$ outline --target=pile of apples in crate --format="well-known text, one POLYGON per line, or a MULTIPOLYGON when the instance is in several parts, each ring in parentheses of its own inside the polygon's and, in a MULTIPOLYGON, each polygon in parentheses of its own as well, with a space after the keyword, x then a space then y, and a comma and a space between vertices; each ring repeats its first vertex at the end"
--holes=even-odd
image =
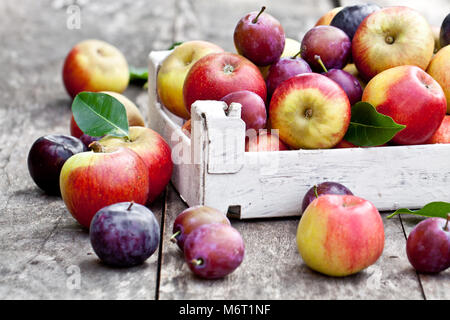
MULTIPOLYGON (((177 46, 162 63, 157 76, 157 93, 162 104, 172 113, 186 120, 183 131, 190 136, 190 105, 197 100, 220 100, 229 105, 233 102, 241 103, 241 117, 247 129, 258 132, 246 140, 246 151, 274 151, 345 147, 450 143, 450 122, 446 114, 450 101, 450 15, 443 21, 437 45, 430 24, 416 11, 406 7, 379 7, 375 5, 357 5, 336 8, 325 14, 299 41, 286 37, 281 23, 263 9, 247 14, 238 21, 234 31, 234 44, 238 53, 226 52, 216 44, 200 40, 187 41, 177 46)), ((47 192, 61 194, 68 210, 79 223, 89 229, 92 247, 100 259, 109 265, 130 266, 144 262, 157 248, 160 236, 159 224, 148 207, 168 184, 173 168, 169 146, 159 134, 146 127, 138 108, 122 94, 129 82, 128 66, 124 56, 114 47, 101 41, 89 40, 76 45, 66 58, 63 73, 64 84, 73 99, 70 127, 71 136, 43 136, 31 146, 28 161, 30 174, 37 185, 47 192)), ((373 204, 353 194, 348 188, 336 182, 323 182, 312 187, 303 198, 302 214, 297 231, 297 245, 304 262, 311 268, 327 275, 344 276, 356 273, 375 263, 383 252, 385 236, 381 216, 373 204)), ((174 223, 172 241, 178 244, 190 269, 202 278, 220 278, 232 272, 243 262, 245 248, 242 237, 222 212, 205 206, 194 206, 180 213, 174 223)), ((422 272, 439 272, 450 267, 450 217, 429 217, 418 224, 408 238, 406 251, 412 266, 422 272)))

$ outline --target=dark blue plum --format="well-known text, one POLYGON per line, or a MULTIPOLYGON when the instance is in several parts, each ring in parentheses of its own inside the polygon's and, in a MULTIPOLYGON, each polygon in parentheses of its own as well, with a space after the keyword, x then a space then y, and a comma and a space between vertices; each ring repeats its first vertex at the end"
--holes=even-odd
POLYGON ((63 166, 66 160, 76 153, 87 151, 87 149, 81 140, 72 136, 64 135, 47 135, 39 138, 34 142, 30 149, 27 160, 28 169, 31 176, 36 185, 47 193, 56 195, 60 194, 59 178, 62 166, 63 166))
POLYGON ((202 278, 211 279, 222 278, 234 271, 243 261, 245 248, 243 240, 239 232, 230 225, 221 223, 211 223, 202 225, 196 228, 188 235, 184 244, 184 250, 185 260, 192 272, 202 278))
POLYGON ((367 16, 376 11, 380 10, 379 6, 375 4, 360 4, 358 5, 346 6, 335 15, 330 23, 330 25, 338 28, 342 30, 349 36, 350 40, 352 40, 355 33, 360 24, 367 16))
POLYGON ((354 195, 348 188, 341 184, 336 182, 323 182, 310 188, 305 195, 303 199, 302 206, 302 213, 305 211, 309 204, 319 196, 326 194, 347 195, 354 195))
POLYGON ((119 267, 129 267, 141 264, 151 256, 158 248, 160 236, 160 227, 152 211, 142 205, 130 202, 122 202, 104 207, 97 212, 92 221, 90 227, 90 238, 91 244, 95 252, 102 262, 108 265, 119 267))
POLYGON ((450 44, 450 12, 446 17, 442 23, 440 31, 440 47, 442 48, 450 44))

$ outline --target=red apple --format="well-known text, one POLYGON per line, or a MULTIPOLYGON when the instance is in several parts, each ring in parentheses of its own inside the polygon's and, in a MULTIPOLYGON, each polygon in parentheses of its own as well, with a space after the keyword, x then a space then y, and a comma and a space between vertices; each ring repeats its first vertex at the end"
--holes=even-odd
POLYGON ((371 202, 356 196, 327 194, 319 197, 311 202, 304 212, 300 220, 297 231, 297 246, 303 260, 311 269, 332 276, 347 276, 358 272, 368 267, 376 262, 383 252, 385 237, 382 219, 376 207, 371 202))
POLYGON ((362 101, 369 102, 381 113, 392 117, 395 122, 401 124, 406 125, 406 128, 396 134, 391 141, 396 144, 404 145, 423 144, 430 138, 439 127, 445 115, 447 109, 445 96, 443 90, 435 80, 423 70, 415 66, 400 66, 383 71, 373 78, 367 85, 363 93, 362 101))
POLYGON ((264 128, 266 124, 267 116, 265 103, 263 99, 257 94, 253 92, 246 90, 242 90, 230 93, 220 99, 225 102, 229 105, 233 102, 241 104, 241 119, 245 122, 246 126, 246 130, 251 129, 258 130, 264 128))
POLYGON ((93 91, 91 92, 106 91, 122 92, 127 88, 129 80, 129 71, 128 64, 123 54, 115 47, 103 41, 95 40, 86 40, 79 43, 71 49, 65 60, 63 68, 63 81, 67 91, 72 98, 82 91, 93 91))
POLYGON ((145 204, 148 198, 149 186, 148 168, 140 157, 133 150, 126 148, 122 148, 110 153, 104 152, 87 152, 79 153, 69 158, 65 163, 62 168, 60 176, 60 188, 62 197, 69 211, 76 220, 84 227, 89 228, 92 219, 97 211, 108 205, 120 202, 131 201, 141 204, 145 204))
POLYGON ((325 25, 330 25, 330 23, 338 12, 339 12, 344 8, 342 7, 336 7, 327 12, 322 16, 318 19, 314 26, 325 25))
POLYGON ((149 128, 143 127, 135 126, 129 128, 129 135, 128 139, 119 137, 107 136, 98 141, 99 145, 106 151, 110 151, 115 150, 121 147, 125 147, 131 149, 141 158, 148 168, 149 183, 148 204, 155 200, 157 196, 161 194, 169 182, 172 174, 173 166, 171 155, 171 149, 165 140, 156 132, 149 128))
POLYGON ((191 104, 197 100, 219 100, 229 93, 241 90, 247 90, 257 93, 265 103, 267 94, 265 82, 259 69, 251 62, 242 56, 231 53, 226 52, 222 53, 213 53, 203 57, 192 66, 184 82, 183 93, 186 108, 190 113, 191 104))
POLYGON ((441 143, 445 144, 450 143, 450 115, 445 115, 445 116, 441 124, 438 129, 426 142, 428 144, 434 144, 441 143))
POLYGON ((247 138, 245 145, 245 152, 257 152, 274 151, 278 151, 289 150, 289 148, 281 141, 277 135, 263 130, 256 135, 247 138))
POLYGON ((413 9, 406 7, 396 6, 398 7, 387 7, 370 14, 359 26, 354 36, 352 43, 352 57, 357 68, 364 79, 369 80, 377 74, 387 69, 402 65, 415 65, 422 69, 426 69, 432 57, 434 48, 434 37, 431 28, 426 19, 413 9))
POLYGON ((349 125, 351 109, 348 97, 343 89, 334 81, 322 75, 314 73, 305 73, 291 78, 283 82, 275 91, 270 102, 269 115, 271 128, 279 130, 279 136, 282 141, 294 149, 306 148, 310 149, 321 148, 330 148, 337 144, 344 136, 349 125))

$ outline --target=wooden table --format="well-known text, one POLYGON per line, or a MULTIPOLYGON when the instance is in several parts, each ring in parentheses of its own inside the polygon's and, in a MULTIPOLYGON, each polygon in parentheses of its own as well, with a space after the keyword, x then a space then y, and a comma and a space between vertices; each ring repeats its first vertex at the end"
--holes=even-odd
MULTIPOLYGON (((71 102, 63 87, 61 73, 64 57, 75 43, 88 38, 100 38, 119 47, 133 66, 147 66, 147 54, 152 50, 166 49, 175 41, 202 39, 214 42, 233 52, 232 33, 235 25, 241 16, 266 4, 269 12, 281 21, 288 37, 299 39, 337 1, 313 0, 304 1, 288 0, 279 1, 223 0, 166 0, 162 1, 132 0, 112 2, 107 0, 74 2, 78 7, 68 7, 68 1, 59 0, 45 1, 0 1, 0 73, 0 299, 255 299, 450 299, 450 269, 438 275, 418 275, 409 264, 405 251, 405 243, 408 233, 420 219, 416 217, 398 217, 388 220, 383 212, 386 236, 385 250, 379 261, 364 271, 346 278, 331 278, 312 271, 303 263, 296 247, 295 234, 299 218, 232 221, 232 225, 240 231, 245 241, 246 251, 244 262, 235 272, 221 280, 207 281, 195 277, 188 269, 177 246, 169 241, 173 220, 186 206, 171 185, 151 207, 159 220, 163 231, 160 249, 143 265, 127 269, 108 268, 100 263, 90 245, 87 231, 81 228, 71 216, 60 198, 46 195, 35 186, 28 173, 26 160, 30 146, 39 137, 46 134, 68 134, 71 102), (80 9, 81 27, 73 29, 73 13, 80 9)), ((425 5, 420 1, 402 1, 421 10, 432 25, 439 25, 450 10, 450 3, 445 0, 429 0, 425 5)), ((130 86, 124 94, 136 101, 147 93, 139 86, 130 86)), ((383 4, 401 3, 394 1, 374 1, 383 4)))

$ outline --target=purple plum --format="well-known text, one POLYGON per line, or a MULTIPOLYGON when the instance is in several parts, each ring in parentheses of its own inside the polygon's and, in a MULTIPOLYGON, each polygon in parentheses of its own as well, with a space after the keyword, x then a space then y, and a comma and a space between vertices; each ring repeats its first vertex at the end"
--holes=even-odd
POLYGON ((325 194, 348 195, 354 195, 348 188, 341 184, 336 182, 323 182, 310 188, 306 193, 303 199, 302 206, 302 213, 304 212, 310 203, 318 197, 325 194))

